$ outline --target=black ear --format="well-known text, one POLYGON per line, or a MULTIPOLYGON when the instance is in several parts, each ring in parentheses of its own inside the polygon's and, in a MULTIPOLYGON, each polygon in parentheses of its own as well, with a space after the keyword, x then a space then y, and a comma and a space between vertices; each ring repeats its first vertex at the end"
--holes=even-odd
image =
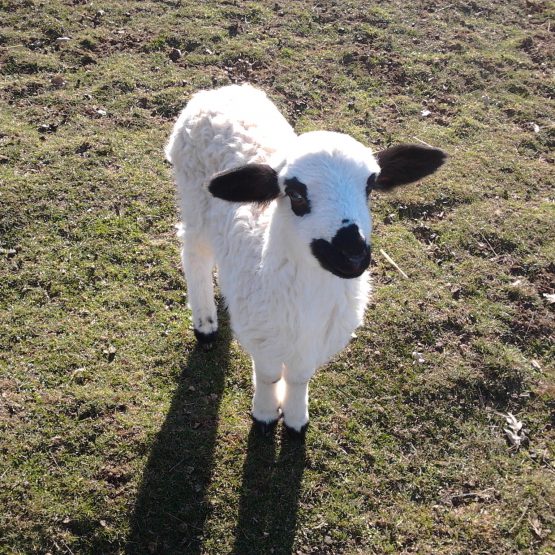
POLYGON ((223 172, 216 175, 211 181, 208 186, 210 193, 215 197, 232 202, 267 202, 278 197, 280 193, 280 189, 278 183, 277 173, 270 166, 263 164, 249 164, 244 166, 223 172))
POLYGON ((387 149, 377 153, 376 157, 381 170, 372 188, 379 190, 386 191, 398 186, 416 181, 434 172, 445 162, 447 155, 445 152, 439 149, 410 144, 402 144, 387 149))

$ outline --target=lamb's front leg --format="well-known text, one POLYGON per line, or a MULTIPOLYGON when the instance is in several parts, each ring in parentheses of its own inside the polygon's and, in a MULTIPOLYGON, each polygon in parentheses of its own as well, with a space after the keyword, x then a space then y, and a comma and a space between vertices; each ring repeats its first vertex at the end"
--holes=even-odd
POLYGON ((252 417, 257 428, 265 435, 271 433, 280 417, 280 412, 279 407, 280 403, 279 394, 279 383, 282 376, 282 363, 270 363, 253 359, 253 371, 254 393, 252 409, 252 417))
POLYGON ((290 435, 304 437, 309 422, 308 399, 308 383, 311 377, 314 373, 314 370, 300 371, 296 369, 292 369, 286 366, 284 373, 285 388, 284 397, 282 403, 282 409, 285 426, 290 435))

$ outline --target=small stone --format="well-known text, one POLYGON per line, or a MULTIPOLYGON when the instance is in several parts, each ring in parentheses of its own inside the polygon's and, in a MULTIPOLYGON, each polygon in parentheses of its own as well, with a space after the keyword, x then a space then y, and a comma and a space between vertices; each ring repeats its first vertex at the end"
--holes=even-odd
POLYGON ((38 127, 38 131, 41 133, 54 133, 57 129, 57 125, 53 124, 42 124, 38 127))
POLYGON ((182 53, 180 49, 174 48, 170 51, 169 56, 169 57, 173 62, 177 62, 182 56, 182 53))
POLYGON ((461 296, 461 288, 457 286, 452 286, 454 287, 451 287, 450 291, 454 300, 459 300, 461 296))
POLYGON ((111 344, 108 348, 103 350, 103 354, 107 356, 108 361, 111 362, 114 360, 116 353, 116 348, 112 345, 111 344))
POLYGON ((62 436, 53 436, 51 439, 51 445, 53 446, 57 446, 61 444, 62 440, 62 436))
POLYGON ((66 84, 66 82, 62 75, 57 75, 51 78, 51 83, 55 86, 60 88, 65 86, 66 84))
POLYGON ((537 360, 533 359, 532 361, 531 359, 531 364, 533 368, 541 372, 542 370, 541 366, 537 360))
POLYGON ((85 373, 85 368, 77 368, 77 369, 73 371, 71 379, 76 383, 79 384, 83 384, 85 381, 86 376, 85 373))
POLYGON ((429 117, 427 116, 431 115, 431 111, 427 109, 425 109, 421 111, 421 116, 424 117, 429 117))

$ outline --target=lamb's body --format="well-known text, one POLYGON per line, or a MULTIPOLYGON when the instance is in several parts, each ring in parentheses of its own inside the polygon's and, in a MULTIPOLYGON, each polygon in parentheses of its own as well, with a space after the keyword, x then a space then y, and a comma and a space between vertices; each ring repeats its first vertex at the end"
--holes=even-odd
MULTIPOLYGON (((228 306, 233 332, 253 357, 256 383, 253 411, 256 420, 270 424, 277 419, 281 405, 287 426, 299 432, 308 421, 307 384, 314 371, 347 344, 355 328, 361 324, 369 293, 369 280, 367 271, 352 279, 343 279, 323 269, 306 245, 300 248, 292 223, 303 226, 308 218, 295 219, 287 198, 282 194, 276 199, 264 204, 227 202, 210 194, 207 185, 216 173, 247 164, 267 164, 273 168, 285 167, 284 155, 295 145, 304 144, 264 93, 247 85, 196 93, 179 117, 166 150, 167 158, 173 165, 179 193, 182 221, 182 258, 197 339, 210 342, 217 329, 216 309, 213 296, 212 269, 217 264, 220 288, 228 306), (285 398, 279 400, 277 383, 282 377, 285 382, 285 398)), ((370 221, 365 200, 361 216, 352 209, 350 198, 359 194, 353 188, 379 168, 370 151, 346 135, 310 133, 310 143, 322 144, 322 152, 309 150, 308 174, 320 177, 321 166, 329 166, 328 173, 338 181, 335 187, 345 187, 345 199, 323 213, 326 219, 357 215, 355 219, 342 219, 341 222, 357 222, 360 236, 370 237, 370 221), (358 158, 351 158, 343 152, 354 150, 358 158), (334 142, 332 150, 327 148, 331 136, 334 142)), ((326 236, 326 226, 320 222, 319 236, 326 236)))

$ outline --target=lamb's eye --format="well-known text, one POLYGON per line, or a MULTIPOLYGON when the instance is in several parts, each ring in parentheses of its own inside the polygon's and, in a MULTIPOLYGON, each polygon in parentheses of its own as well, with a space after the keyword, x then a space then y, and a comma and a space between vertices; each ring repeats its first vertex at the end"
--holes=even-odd
POLYGON ((306 186, 296 178, 290 178, 285 181, 285 192, 290 199, 292 211, 298 216, 303 216, 310 212, 310 202, 308 199, 308 191, 306 186))
POLYGON ((376 174, 371 174, 367 181, 366 190, 367 195, 369 195, 374 187, 375 186, 376 178, 376 174))
POLYGON ((291 201, 295 203, 304 202, 305 200, 304 198, 299 192, 290 190, 287 193, 291 200, 291 201))

